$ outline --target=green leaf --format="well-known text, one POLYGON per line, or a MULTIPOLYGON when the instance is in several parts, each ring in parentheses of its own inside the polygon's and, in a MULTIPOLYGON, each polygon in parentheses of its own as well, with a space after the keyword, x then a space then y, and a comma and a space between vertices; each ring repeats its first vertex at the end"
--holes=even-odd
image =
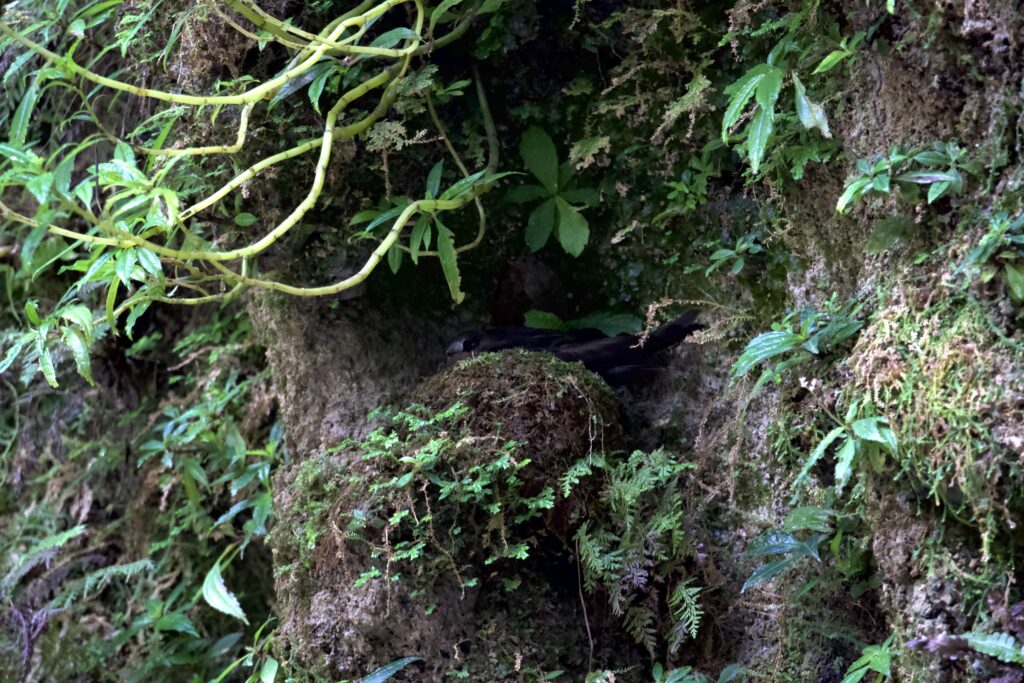
POLYGON ((555 194, 558 189, 558 162, 557 153, 554 143, 546 132, 535 126, 531 126, 523 135, 520 145, 520 154, 526 167, 540 182, 550 194, 555 194))
POLYGON ((1024 650, 1011 635, 1004 633, 987 633, 975 631, 962 634, 971 647, 977 651, 1007 663, 1024 665, 1024 650))
POLYGON ((538 329, 565 330, 567 327, 560 317, 553 313, 534 309, 526 311, 524 324, 528 327, 538 329))
POLYGON ((94 337, 94 330, 92 314, 89 308, 80 304, 74 304, 65 307, 60 310, 59 317, 73 323, 79 327, 85 338, 90 344, 94 337))
POLYGON ((274 683, 279 667, 278 661, 272 657, 268 657, 263 663, 260 670, 260 683, 274 683))
POLYGON ((31 117, 40 96, 39 80, 38 76, 27 88, 10 120, 9 129, 9 143, 14 147, 23 148, 27 138, 31 117))
POLYGON ((1004 268, 1007 284, 1012 298, 1019 302, 1024 300, 1024 265, 1006 263, 1004 268))
POLYGON ((573 207, 560 196, 554 198, 557 205, 559 217, 557 229, 557 237, 566 252, 575 257, 579 257, 589 240, 589 227, 587 221, 578 210, 573 207))
POLYGON ((455 249, 453 233, 437 219, 438 237, 438 250, 439 258, 452 298, 456 304, 462 303, 465 295, 461 290, 461 278, 457 263, 457 254, 455 249))
POLYGON ((761 107, 770 112, 774 113, 774 108, 781 90, 784 73, 781 69, 773 67, 765 73, 763 78, 758 83, 755 92, 756 100, 761 107))
POLYGON ((538 185, 524 185, 511 188, 504 196, 505 201, 516 204, 521 204, 528 203, 540 198, 551 196, 551 194, 545 187, 538 185))
POLYGON ((39 326, 41 323, 41 318, 39 314, 38 300, 34 299, 28 299, 24 305, 24 311, 29 322, 34 326, 39 326))
POLYGON ((775 356, 797 349, 804 340, 803 336, 784 330, 762 333, 750 341, 736 362, 731 369, 732 374, 737 377, 743 376, 750 370, 764 361, 775 356))
POLYGON ((441 181, 444 169, 444 161, 442 160, 434 165, 428 174, 426 188, 426 196, 429 200, 435 198, 440 190, 441 181))
POLYGON ((597 312, 567 322, 567 326, 574 329, 595 329, 610 337, 622 334, 637 334, 643 327, 643 320, 633 315, 621 313, 601 312, 597 312))
POLYGON ((554 198, 547 200, 535 208, 528 218, 525 236, 528 247, 534 252, 542 248, 547 242, 554 228, 556 205, 554 198))
POLYGON ((216 610, 238 619, 248 624, 247 619, 236 597, 227 588, 224 582, 221 571, 221 562, 219 558, 205 577, 202 588, 202 595, 205 601, 216 610))
POLYGON ((410 256, 413 263, 418 265, 418 258, 420 249, 424 244, 424 238, 429 226, 428 216, 420 215, 415 223, 410 236, 410 256))
POLYGON ((403 253, 399 246, 397 240, 389 249, 387 254, 389 267, 396 275, 400 268, 402 261, 403 253))
POLYGON ((870 441, 881 444, 886 450, 895 455, 898 449, 897 441, 894 434, 888 425, 888 420, 884 417, 871 417, 858 420, 851 424, 851 428, 857 437, 870 441))
POLYGON ((846 430, 844 426, 840 426, 835 428, 826 435, 824 439, 820 442, 812 452, 794 481, 792 487, 795 488, 806 479, 813 467, 824 454, 828 447, 837 439, 845 434, 846 430))
POLYGON ((817 531, 823 533, 831 532, 830 520, 835 510, 813 506, 803 506, 793 509, 788 513, 783 526, 783 530, 789 532, 807 530, 817 531))
POLYGON ((768 140, 772 132, 774 115, 771 110, 761 108, 755 115, 750 125, 748 135, 748 147, 749 159, 753 173, 757 173, 765 152, 768 140))
POLYGON ((156 253, 143 247, 138 247, 135 251, 139 263, 145 271, 159 279, 163 274, 163 267, 156 253))
POLYGON ((178 613, 170 613, 162 616, 153 623, 153 627, 159 631, 168 631, 184 633, 188 634, 196 638, 200 637, 193 624, 186 615, 178 613))
POLYGON ((834 475, 836 482, 837 491, 841 492, 851 477, 853 472, 853 460, 857 452, 856 443, 853 439, 847 439, 840 448, 836 457, 836 462, 834 475))
POLYGON ((246 212, 242 212, 235 216, 234 219, 235 224, 241 227, 248 227, 253 225, 258 222, 258 218, 253 214, 246 212))
POLYGON ((443 0, 432 12, 430 16, 429 27, 430 32, 433 33, 437 24, 450 9, 460 4, 464 0, 443 0))
POLYGON ((727 144, 729 131, 738 121, 761 81, 772 67, 766 64, 760 64, 750 70, 734 83, 725 89, 725 93, 731 96, 722 121, 722 142, 727 144))
POLYGON ((77 329, 66 327, 61 327, 62 334, 66 343, 71 350, 78 372, 90 385, 96 386, 91 374, 91 363, 88 344, 82 334, 77 329))
POLYGON ((853 52, 846 50, 835 50, 826 56, 811 74, 817 74, 824 73, 832 69, 841 61, 853 52))
POLYGON ((37 200, 39 204, 45 204, 49 198, 51 189, 55 179, 54 173, 50 172, 38 174, 27 182, 26 181, 25 186, 33 196, 37 200))
POLYGON ((417 661, 421 661, 420 657, 407 657, 394 661, 376 670, 360 681, 360 683, 383 683, 389 680, 397 673, 409 665, 417 661))
POLYGON ((0 373, 5 372, 14 362, 26 345, 27 345, 35 339, 34 333, 30 332, 26 332, 16 339, 3 358, 0 362, 0 373))
POLYGON ((74 37, 79 38, 84 38, 86 26, 84 19, 79 18, 71 22, 67 28, 67 32, 74 37))
POLYGON ((51 387, 55 388, 59 387, 56 377, 55 367, 51 356, 46 344, 46 335, 41 329, 37 334, 35 343, 39 367, 47 382, 51 387))
POLYGON ((871 179, 862 177, 855 180, 849 185, 846 188, 838 200, 836 206, 836 212, 841 213, 854 201, 861 196, 872 181, 871 179))
POLYGON ((945 194, 947 190, 951 187, 951 181, 942 181, 930 185, 927 196, 927 203, 931 204, 945 194))
POLYGON ((806 96, 805 87, 794 72, 793 76, 797 114, 802 125, 808 130, 814 128, 818 129, 822 136, 826 138, 832 137, 829 127, 827 116, 823 107, 806 96))
POLYGON ((134 269, 137 263, 137 255, 134 249, 126 249, 117 254, 115 270, 123 285, 126 287, 130 286, 131 276, 134 269))
POLYGON ((759 586, 768 582, 782 573, 796 562, 798 558, 791 556, 786 556, 781 559, 768 563, 757 568, 745 582, 741 588, 741 594, 748 590, 759 586))

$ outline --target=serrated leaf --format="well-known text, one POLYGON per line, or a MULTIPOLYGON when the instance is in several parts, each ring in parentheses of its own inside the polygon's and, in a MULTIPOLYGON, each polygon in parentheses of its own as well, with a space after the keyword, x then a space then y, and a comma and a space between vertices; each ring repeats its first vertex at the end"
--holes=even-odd
POLYGON ((852 439, 847 438, 840 448, 836 456, 836 462, 834 475, 836 482, 837 491, 841 492, 851 477, 853 472, 853 461, 857 451, 856 442, 852 439))
POLYGON ((0 362, 0 374, 6 371, 15 361, 25 347, 34 340, 35 336, 33 332, 26 332, 16 339, 12 346, 8 349, 6 354, 0 362))
POLYGON ((453 233, 437 220, 438 236, 437 244, 440 263, 453 300, 457 304, 461 303, 466 295, 461 290, 461 277, 458 267, 453 233))
POLYGON ((589 240, 589 226, 587 221, 578 210, 573 207, 560 196, 554 198, 558 209, 559 219, 557 227, 557 237, 565 251, 575 257, 579 257, 589 240))
POLYGON ((49 198, 55 177, 53 172, 46 172, 35 176, 25 183, 25 186, 37 201, 40 204, 45 204, 49 198))
POLYGON ((44 332, 39 331, 36 336, 35 344, 39 367, 47 382, 53 388, 59 387, 56 377, 55 369, 52 357, 46 344, 46 336, 44 332))
POLYGON ((37 77, 29 86, 24 93, 9 123, 9 143, 14 147, 20 148, 25 146, 31 117, 40 96, 39 81, 37 77))
POLYGON ((788 513, 782 529, 789 532, 807 530, 827 533, 831 531, 830 520, 835 510, 813 506, 803 506, 793 509, 788 513))
POLYGON ((407 657, 394 661, 379 668, 361 680, 360 683, 383 683, 389 680, 397 673, 409 665, 422 659, 418 657, 407 657))
POLYGON ((87 342, 90 344, 94 337, 94 330, 92 314, 89 308, 81 304, 73 304, 60 310, 59 317, 72 323, 78 326, 87 342))
POLYGON ((749 159, 753 173, 758 173, 759 167, 764 155, 773 126, 773 111, 763 108, 758 110, 750 124, 747 140, 749 159))
POLYGON ((773 111, 781 90, 784 73, 781 69, 774 67, 765 72, 764 76, 758 83, 755 92, 755 99, 762 108, 769 111, 773 111))
POLYGON ((782 532, 772 531, 764 534, 755 539, 747 548, 746 554, 752 556, 762 556, 788 554, 798 549, 803 547, 803 542, 791 535, 782 532))
POLYGON ((540 182, 543 187, 551 194, 555 194, 558 189, 558 161, 556 148, 550 136, 544 131, 536 126, 532 126, 523 135, 520 145, 520 154, 526 167, 540 182))
POLYGON ((156 253, 143 247, 140 247, 135 249, 138 262, 144 270, 155 277, 160 278, 163 274, 163 267, 156 253))
POLYGON ((823 455, 828 447, 837 439, 846 433, 845 427, 841 426, 835 428, 827 434, 823 440, 817 445, 810 455, 793 483, 793 489, 805 480, 814 466, 823 455))
POLYGON ((248 621, 236 597, 227 588, 222 576, 221 563, 218 559, 205 577, 202 588, 202 595, 207 604, 219 611, 242 621, 248 625, 248 621))
POLYGON ((555 199, 551 198, 540 204, 533 210, 528 218, 525 236, 527 245, 534 253, 545 246, 554 228, 556 207, 555 199))
POLYGON ((970 646, 977 651, 1007 663, 1024 665, 1024 650, 1011 635, 1004 633, 987 633, 975 631, 962 634, 964 638, 970 646))
POLYGON ((727 143, 730 128, 737 123, 747 104, 754 95, 758 86, 768 70, 773 68, 766 64, 760 64, 749 71, 731 85, 725 89, 725 93, 731 96, 722 120, 722 142, 727 143))

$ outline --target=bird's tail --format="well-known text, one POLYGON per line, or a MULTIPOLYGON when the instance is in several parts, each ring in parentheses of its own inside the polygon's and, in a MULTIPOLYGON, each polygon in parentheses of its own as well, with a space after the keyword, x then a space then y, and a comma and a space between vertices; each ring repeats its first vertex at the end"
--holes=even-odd
POLYGON ((704 326, 696 322, 698 311, 691 310, 684 313, 671 322, 663 325, 651 333, 643 344, 644 351, 648 353, 653 354, 673 346, 704 326))

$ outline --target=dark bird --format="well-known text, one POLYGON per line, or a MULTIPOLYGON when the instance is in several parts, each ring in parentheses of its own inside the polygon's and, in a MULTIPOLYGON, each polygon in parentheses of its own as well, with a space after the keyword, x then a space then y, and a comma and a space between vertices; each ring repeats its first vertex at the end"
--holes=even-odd
POLYGON ((596 330, 573 330, 568 332, 522 327, 503 327, 464 333, 447 348, 448 360, 457 361, 479 353, 516 348, 550 353, 567 362, 581 362, 590 370, 600 375, 611 385, 620 386, 651 378, 658 372, 661 366, 656 357, 658 353, 675 345, 703 326, 696 323, 697 311, 688 311, 671 322, 656 329, 642 341, 639 335, 624 334, 608 337, 596 330))

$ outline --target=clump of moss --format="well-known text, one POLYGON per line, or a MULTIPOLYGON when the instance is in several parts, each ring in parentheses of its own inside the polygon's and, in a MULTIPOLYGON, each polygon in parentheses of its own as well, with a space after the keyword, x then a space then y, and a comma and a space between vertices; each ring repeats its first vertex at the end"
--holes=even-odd
POLYGON ((559 478, 571 464, 595 451, 622 444, 615 397, 605 383, 580 366, 563 363, 544 354, 509 352, 482 355, 431 378, 413 392, 411 405, 402 410, 377 412, 378 429, 363 439, 347 441, 280 474, 276 490, 287 490, 272 539, 278 578, 277 593, 285 619, 277 634, 279 655, 325 676, 358 676, 401 655, 419 654, 428 670, 418 675, 441 676, 461 658, 454 645, 472 640, 479 592, 534 590, 511 579, 519 570, 536 571, 536 555, 565 556, 565 540, 578 520, 579 502, 596 494, 596 480, 578 485, 578 497, 561 496, 559 478))

